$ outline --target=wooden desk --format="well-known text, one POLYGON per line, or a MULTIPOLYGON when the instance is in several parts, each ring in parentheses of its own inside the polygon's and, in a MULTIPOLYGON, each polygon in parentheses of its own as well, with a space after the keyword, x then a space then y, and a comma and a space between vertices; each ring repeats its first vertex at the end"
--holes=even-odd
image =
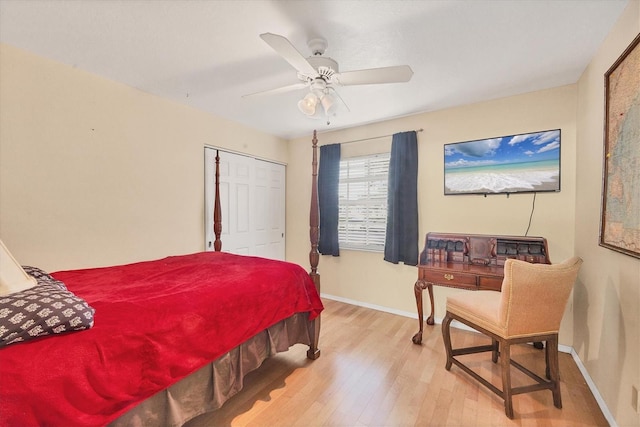
POLYGON ((429 293, 431 313, 426 322, 430 325, 434 325, 434 308, 433 285, 470 290, 489 290, 500 291, 504 274, 504 261, 509 258, 521 259, 529 262, 550 264, 546 239, 541 237, 509 236, 501 236, 443 233, 428 233, 425 239, 425 246, 421 253, 418 268, 418 278, 414 286, 419 323, 419 330, 411 339, 416 344, 421 344, 423 331, 423 302, 422 293, 425 288, 429 293))

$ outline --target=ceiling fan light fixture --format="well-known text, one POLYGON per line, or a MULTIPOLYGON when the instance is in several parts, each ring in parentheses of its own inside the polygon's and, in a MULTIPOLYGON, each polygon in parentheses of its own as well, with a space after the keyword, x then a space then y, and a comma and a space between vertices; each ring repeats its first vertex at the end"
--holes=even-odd
POLYGON ((313 116, 316 111, 316 107, 319 101, 318 96, 314 93, 310 91, 303 99, 298 102, 298 107, 301 112, 308 116, 313 116))
POLYGON ((320 102, 324 110, 326 116, 328 116, 333 113, 333 112, 335 105, 335 101, 333 97, 329 94, 324 94, 320 100, 320 102))
POLYGON ((414 74, 409 65, 405 65, 340 72, 337 61, 324 55, 327 47, 327 41, 322 38, 314 38, 308 41, 308 46, 313 56, 305 58, 286 37, 271 33, 264 33, 259 36, 278 54, 296 70, 299 83, 257 93, 252 95, 281 93, 305 87, 310 90, 297 104, 299 110, 308 117, 316 119, 326 118, 329 125, 329 116, 335 116, 336 111, 351 111, 334 86, 365 85, 408 82, 414 74), (323 108, 317 108, 319 103, 323 108))

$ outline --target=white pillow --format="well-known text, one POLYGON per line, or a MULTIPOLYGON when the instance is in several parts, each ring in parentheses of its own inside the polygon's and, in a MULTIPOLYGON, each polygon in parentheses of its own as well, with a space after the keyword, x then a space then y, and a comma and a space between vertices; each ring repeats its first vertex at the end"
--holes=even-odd
POLYGON ((0 296, 6 295, 31 288, 37 284, 36 279, 28 275, 21 266, 10 253, 2 241, 0 239, 0 296))

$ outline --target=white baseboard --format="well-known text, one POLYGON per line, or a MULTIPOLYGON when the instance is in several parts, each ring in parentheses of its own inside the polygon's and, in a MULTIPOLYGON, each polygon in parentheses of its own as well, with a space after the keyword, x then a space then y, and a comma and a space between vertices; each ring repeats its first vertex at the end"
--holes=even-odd
POLYGON ((359 306, 393 314, 400 315, 400 316, 412 318, 417 320, 417 312, 409 312, 376 305, 353 300, 346 298, 336 296, 322 293, 321 292, 320 296, 327 299, 345 303, 352 305, 359 306))
POLYGON ((584 378, 589 388, 594 396, 610 427, 618 427, 618 426, 612 414, 609 410, 604 400, 598 390, 595 384, 588 373, 584 365, 576 352, 572 347, 569 347, 571 351, 569 352, 572 356, 584 378))
MULTIPOLYGON (((561 352, 570 354, 576 363, 587 384, 609 424, 612 427, 618 427, 614 418, 581 360, 573 347, 560 344, 558 350, 561 352)), ((332 295, 322 293, 320 297, 352 305, 359 306, 415 319, 417 320, 418 317, 416 312, 409 312, 401 310, 392 309, 387 307, 366 303, 332 295)), ((464 330, 475 332, 475 330, 457 321, 453 321, 451 326, 464 330)), ((442 323, 442 318, 434 317, 434 321, 437 325, 442 323)))

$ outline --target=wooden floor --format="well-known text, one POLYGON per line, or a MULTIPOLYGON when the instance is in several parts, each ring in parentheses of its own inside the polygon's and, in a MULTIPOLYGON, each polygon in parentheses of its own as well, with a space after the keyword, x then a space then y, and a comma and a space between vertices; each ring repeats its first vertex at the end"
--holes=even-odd
MULTIPOLYGON (((324 300, 320 345, 321 357, 314 362, 305 358, 307 347, 299 345, 267 361, 258 369, 245 378, 244 389, 216 412, 200 416, 188 423, 188 427, 258 426, 270 427, 287 426, 390 426, 604 426, 608 425, 570 354, 560 353, 561 386, 563 409, 553 407, 551 391, 543 391, 513 396, 515 419, 510 421, 505 415, 502 401, 454 365, 450 371, 445 370, 445 355, 440 325, 426 326, 422 346, 411 343, 411 337, 417 330, 417 320, 329 300, 324 300)), ((500 386, 500 367, 490 362, 490 353, 465 356, 468 363, 493 383, 500 386)), ((518 346, 516 360, 533 367, 539 374, 544 374, 544 352, 527 345, 518 346)), ((453 347, 488 342, 478 334, 452 328, 453 347)), ((529 382, 517 369, 512 369, 513 384, 529 382)))

